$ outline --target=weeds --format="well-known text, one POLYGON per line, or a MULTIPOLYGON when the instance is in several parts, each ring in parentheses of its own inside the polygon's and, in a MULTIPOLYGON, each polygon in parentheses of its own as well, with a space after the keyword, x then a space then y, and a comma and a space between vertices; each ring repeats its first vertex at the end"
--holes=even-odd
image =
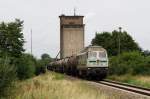
POLYGON ((18 84, 19 89, 17 95, 15 99, 110 99, 109 97, 112 99, 116 99, 116 98, 112 96, 108 96, 109 95, 105 94, 97 89, 90 86, 85 83, 84 82, 84 81, 77 80, 73 81, 65 79, 65 76, 61 74, 53 73, 47 73, 42 75, 41 75, 32 79, 27 80, 22 82, 18 84))
POLYGON ((120 76, 116 75, 118 76, 114 75, 113 76, 109 76, 108 79, 114 80, 122 82, 131 84, 143 87, 150 88, 150 82, 149 84, 150 80, 150 76, 146 76, 138 75, 135 76, 131 75, 124 75, 120 76))

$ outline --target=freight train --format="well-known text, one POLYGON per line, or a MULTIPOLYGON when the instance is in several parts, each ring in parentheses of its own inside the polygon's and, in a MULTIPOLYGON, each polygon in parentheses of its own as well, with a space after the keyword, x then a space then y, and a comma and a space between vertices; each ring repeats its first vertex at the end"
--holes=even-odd
POLYGON ((106 77, 108 70, 108 59, 107 52, 103 47, 99 46, 89 46, 85 48, 76 55, 75 55, 62 59, 52 62, 49 64, 48 63, 47 69, 53 71, 58 72, 65 73, 69 75, 79 76, 82 77, 95 78, 95 77, 99 79, 102 79, 106 77))

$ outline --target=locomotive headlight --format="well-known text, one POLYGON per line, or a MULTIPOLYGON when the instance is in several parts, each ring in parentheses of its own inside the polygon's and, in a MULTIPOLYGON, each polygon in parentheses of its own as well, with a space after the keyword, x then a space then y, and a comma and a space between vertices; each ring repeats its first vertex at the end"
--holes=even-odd
POLYGON ((91 68, 88 68, 89 71, 91 68))

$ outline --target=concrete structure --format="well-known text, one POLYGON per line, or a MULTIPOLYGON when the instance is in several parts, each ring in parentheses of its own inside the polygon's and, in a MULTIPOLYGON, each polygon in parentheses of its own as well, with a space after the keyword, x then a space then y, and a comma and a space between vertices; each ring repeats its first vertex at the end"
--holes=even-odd
POLYGON ((60 17, 59 15, 60 21, 60 58, 63 58, 71 56, 76 54, 81 50, 84 48, 84 27, 83 20, 84 16, 79 16, 75 15, 73 16, 69 16, 61 15, 60 17))

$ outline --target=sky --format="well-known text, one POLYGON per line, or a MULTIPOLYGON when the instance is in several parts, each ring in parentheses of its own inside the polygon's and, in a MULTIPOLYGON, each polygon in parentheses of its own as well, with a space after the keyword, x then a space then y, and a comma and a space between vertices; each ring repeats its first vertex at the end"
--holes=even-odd
POLYGON ((14 21, 16 17, 24 21, 24 26, 23 33, 25 38, 26 44, 25 42, 24 49, 25 47, 27 53, 31 52, 31 47, 30 38, 31 30, 32 28, 33 38, 33 55, 39 58, 41 54, 46 53, 50 54, 51 57, 55 57, 59 51, 60 47, 59 46, 60 42, 59 21, 59 15, 63 14, 68 15, 73 15, 74 13, 74 8, 76 8, 76 14, 86 16, 84 17, 85 31, 85 46, 90 45, 91 41, 95 36, 95 32, 99 32, 108 31, 110 32, 114 30, 117 30, 120 26, 131 35, 136 42, 145 50, 150 50, 150 14, 150 0, 0 0, 0 22, 4 21, 7 22, 14 21))

